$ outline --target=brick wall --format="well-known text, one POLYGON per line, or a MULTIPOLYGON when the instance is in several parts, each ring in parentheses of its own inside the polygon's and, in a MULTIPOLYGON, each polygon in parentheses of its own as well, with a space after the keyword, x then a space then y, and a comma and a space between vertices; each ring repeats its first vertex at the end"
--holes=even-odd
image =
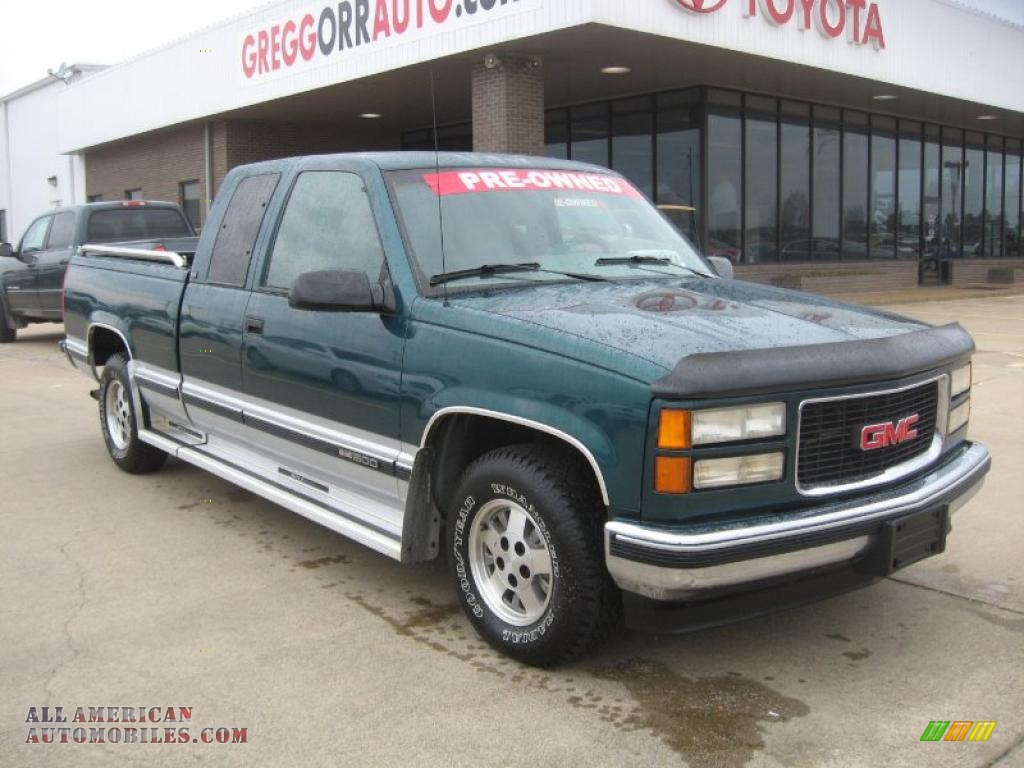
MULTIPOLYGON (((144 199, 179 202, 179 182, 199 179, 201 200, 209 198, 206 187, 205 124, 198 123, 127 139, 85 152, 87 196, 102 195, 104 200, 121 200, 128 189, 141 188, 144 199)), ((399 148, 399 133, 379 129, 369 124, 361 132, 345 131, 330 125, 301 125, 255 121, 221 121, 211 123, 214 194, 229 170, 237 165, 292 156, 335 152, 399 148)), ((201 218, 205 221, 206 205, 201 205, 201 218)))
POLYGON ((544 155, 544 94, 543 71, 540 59, 536 57, 524 58, 503 56, 496 67, 488 68, 482 63, 475 64, 472 74, 473 147, 475 151, 544 155))
POLYGON ((903 289, 916 287, 918 283, 918 262, 913 260, 884 262, 857 262, 806 264, 772 264, 736 265, 736 274, 739 279, 807 291, 829 293, 903 289))
MULTIPOLYGON (((86 191, 88 196, 101 195, 103 200, 121 200, 128 189, 141 188, 144 199, 169 201, 179 203, 179 183, 199 179, 201 200, 207 198, 205 160, 205 125, 200 123, 148 134, 103 146, 85 153, 86 191)), ((212 124, 215 167, 219 153, 222 166, 225 146, 225 129, 223 122, 212 124)), ((201 208, 201 216, 205 217, 205 204, 201 208)))
POLYGON ((400 134, 370 121, 363 123, 360 131, 344 129, 329 124, 307 125, 254 121, 227 121, 227 149, 226 162, 229 169, 238 165, 266 160, 303 155, 379 150, 394 150, 400 148, 400 134))
POLYGON ((1024 259, 965 259, 950 261, 953 285, 988 284, 986 283, 1003 284, 1013 283, 1024 284, 1024 259))

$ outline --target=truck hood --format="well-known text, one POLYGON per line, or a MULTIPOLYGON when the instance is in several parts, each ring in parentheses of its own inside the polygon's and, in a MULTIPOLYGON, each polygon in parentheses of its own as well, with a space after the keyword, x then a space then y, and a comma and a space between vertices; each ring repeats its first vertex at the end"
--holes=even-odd
MULTIPOLYGON (((609 348, 620 352, 623 360, 639 358, 669 371, 684 357, 701 353, 732 352, 884 338, 927 328, 924 324, 901 317, 808 294, 732 280, 687 278, 676 280, 655 280, 539 285, 450 296, 450 305, 512 321, 517 327, 511 339, 581 359, 586 357, 584 340, 603 347, 601 358, 607 365, 609 348), (528 325, 544 333, 529 333, 528 325)), ((621 370, 634 376, 639 371, 621 370)))

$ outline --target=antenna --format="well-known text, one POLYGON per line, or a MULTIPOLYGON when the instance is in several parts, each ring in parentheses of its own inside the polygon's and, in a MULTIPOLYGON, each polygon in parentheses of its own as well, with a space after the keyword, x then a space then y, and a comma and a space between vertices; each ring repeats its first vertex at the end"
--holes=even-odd
MULTIPOLYGON (((430 73, 432 116, 432 127, 435 161, 435 171, 436 175, 440 242, 442 269, 442 273, 446 272, 446 264, 444 238, 443 221, 442 191, 440 177, 439 144, 435 84, 433 68, 430 73)), ((447 282, 442 283, 443 303, 445 307, 449 307, 447 282)))

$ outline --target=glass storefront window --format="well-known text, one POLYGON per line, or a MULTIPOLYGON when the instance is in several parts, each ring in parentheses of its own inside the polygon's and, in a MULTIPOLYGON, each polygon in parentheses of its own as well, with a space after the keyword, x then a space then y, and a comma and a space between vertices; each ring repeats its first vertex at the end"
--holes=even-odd
POLYGON ((986 144, 985 203, 983 244, 986 258, 999 258, 1003 256, 1003 145, 1001 137, 988 136, 986 144))
POLYGON ((843 233, 842 256, 848 260, 865 260, 868 256, 867 220, 868 202, 868 170, 869 166, 868 137, 866 130, 862 125, 862 120, 866 117, 856 113, 844 112, 843 155, 843 233))
POLYGON ((796 107, 804 105, 794 105, 783 102, 780 129, 780 202, 781 206, 780 259, 784 261, 808 261, 811 257, 810 200, 811 152, 811 135, 808 112, 803 115, 796 107))
POLYGON ((983 138, 980 134, 966 133, 964 160, 964 207, 962 237, 962 253, 965 258, 983 257, 982 247, 984 204, 984 177, 985 163, 983 138))
POLYGON ((813 146, 813 188, 811 258, 815 260, 837 260, 840 256, 840 132, 838 126, 838 110, 814 108, 813 146))
POLYGON ((1021 215, 1022 193, 1022 173, 1021 143, 1016 141, 1008 141, 1006 149, 1005 187, 1005 240, 1007 257, 1018 258, 1024 257, 1024 247, 1022 247, 1022 222, 1021 215))
POLYGON ((941 209, 939 233, 939 252, 941 258, 952 258, 961 256, 961 225, 962 197, 964 182, 964 164, 962 140, 962 132, 945 128, 942 133, 942 160, 941 209))
MULTIPOLYGON (((774 115, 752 112, 748 109, 745 125, 745 136, 744 223, 745 227, 744 264, 778 261, 778 211, 777 190, 778 168, 778 121, 774 115)), ((764 108, 770 104, 759 104, 764 108)))
POLYGON ((741 202, 743 198, 743 176, 741 172, 742 142, 742 123, 739 117, 712 114, 708 116, 708 200, 707 223, 708 240, 705 246, 705 254, 725 257, 739 263, 741 255, 741 202))
POLYGON ((654 196, 653 140, 653 99, 649 97, 612 102, 612 147, 611 168, 622 174, 648 197, 654 196))
POLYGON ((700 245, 699 222, 704 213, 701 200, 701 181, 702 169, 700 116, 698 106, 699 92, 684 92, 659 96, 656 120, 656 173, 657 185, 655 200, 658 204, 692 207, 693 212, 679 211, 673 220, 693 243, 700 245))
POLYGON ((870 229, 870 258, 890 259, 897 256, 896 215, 896 142, 894 135, 895 121, 889 118, 872 118, 871 154, 871 198, 869 223, 870 229))
MULTIPOLYGON (((958 257, 1024 258, 1024 141, 913 121, 720 88, 694 87, 573 107, 553 108, 545 114, 545 154, 608 166, 623 174, 659 205, 674 206, 668 216, 703 252, 746 263, 889 259, 920 260, 923 282, 942 277, 941 261, 958 257)), ((441 148, 468 142, 470 124, 460 124, 439 130, 441 148)), ((403 133, 403 146, 433 148, 430 129, 403 133)))
POLYGON ((920 124, 901 121, 899 130, 897 198, 898 203, 897 220, 897 258, 919 258, 922 231, 921 222, 922 145, 920 124))
POLYGON ((929 125, 925 127, 923 197, 923 224, 924 230, 925 268, 931 265, 937 270, 936 259, 940 258, 943 251, 942 242, 942 200, 941 196, 944 174, 942 162, 941 136, 937 127, 929 125))
POLYGON ((545 156, 553 158, 568 159, 568 111, 563 109, 558 110, 549 110, 545 117, 545 156))
POLYGON ((591 163, 607 167, 609 163, 609 144, 608 105, 604 103, 571 109, 570 156, 572 160, 591 163))

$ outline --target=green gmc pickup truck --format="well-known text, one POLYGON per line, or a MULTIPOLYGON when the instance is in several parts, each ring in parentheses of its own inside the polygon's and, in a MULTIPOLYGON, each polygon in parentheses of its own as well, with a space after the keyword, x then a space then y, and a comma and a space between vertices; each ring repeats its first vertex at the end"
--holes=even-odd
POLYGON ((591 647, 619 622, 660 632, 692 629, 820 598, 865 584, 944 549, 952 514, 980 485, 991 463, 986 447, 967 439, 973 341, 958 325, 937 327, 819 297, 734 281, 727 261, 703 258, 626 179, 595 166, 548 159, 475 154, 381 153, 296 158, 235 168, 223 182, 193 258, 170 251, 87 246, 72 260, 65 291, 66 353, 70 363, 98 379, 99 425, 112 459, 127 472, 153 472, 172 454, 404 563, 446 558, 457 595, 476 629, 492 646, 537 666, 560 663, 591 647))

